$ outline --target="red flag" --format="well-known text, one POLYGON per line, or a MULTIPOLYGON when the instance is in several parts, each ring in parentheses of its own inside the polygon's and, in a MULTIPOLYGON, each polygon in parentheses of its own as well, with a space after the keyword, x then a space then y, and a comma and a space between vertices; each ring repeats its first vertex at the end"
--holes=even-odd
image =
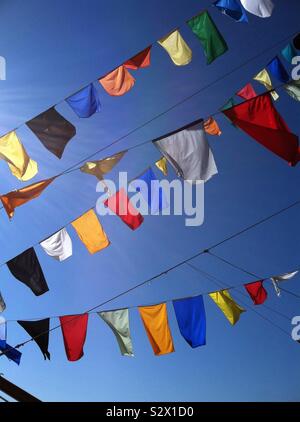
POLYGON ((104 203, 105 206, 108 207, 123 220, 123 222, 129 226, 133 230, 137 229, 142 223, 144 219, 142 215, 134 208, 129 199, 123 187, 114 195, 108 198, 104 203))
POLYGON ((88 321, 88 314, 83 314, 81 315, 73 315, 63 316, 59 318, 62 330, 65 348, 66 353, 69 361, 77 361, 84 355, 83 348, 86 338, 87 327, 88 321))
POLYGON ((266 148, 285 160, 291 165, 296 165, 300 158, 300 152, 298 144, 298 137, 292 133, 283 119, 274 106, 269 93, 258 96, 231 108, 222 111, 235 125, 244 131, 266 148))
POLYGON ((151 47, 153 46, 149 46, 144 50, 139 53, 124 63, 124 66, 127 68, 136 70, 140 68, 144 68, 150 66, 150 61, 151 47))
POLYGON ((253 98, 257 96, 257 95, 251 83, 248 83, 248 84, 241 89, 241 90, 236 93, 236 95, 242 98, 247 100, 253 98))
POLYGON ((253 301, 255 305, 259 305, 264 303, 267 298, 267 292, 266 290, 263 286, 263 281, 256 281, 256 282, 245 284, 244 286, 253 301))

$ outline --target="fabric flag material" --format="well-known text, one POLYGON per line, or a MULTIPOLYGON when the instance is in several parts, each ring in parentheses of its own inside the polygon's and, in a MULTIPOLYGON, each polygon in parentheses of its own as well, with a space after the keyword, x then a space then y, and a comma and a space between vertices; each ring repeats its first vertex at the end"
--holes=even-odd
POLYGON ((245 309, 244 309, 237 304, 231 296, 228 290, 222 290, 217 292, 211 293, 209 295, 211 298, 221 310, 224 314, 230 323, 233 325, 237 323, 240 317, 241 313, 245 312, 245 309))
POLYGON ((38 171, 38 167, 36 162, 29 157, 24 147, 20 141, 15 131, 13 131, 4 136, 0 138, 0 158, 6 161, 10 169, 12 174, 17 178, 22 181, 26 181, 31 179, 36 175, 38 171))
POLYGON ((22 327, 36 343, 40 349, 43 355, 45 360, 48 359, 50 360, 50 354, 48 350, 49 340, 49 336, 50 318, 34 321, 20 321, 22 320, 17 321, 22 327))
POLYGON ((129 313, 128 309, 123 309, 119 310, 99 312, 98 314, 107 324, 113 332, 116 338, 122 355, 125 356, 133 356, 133 349, 131 337, 130 332, 129 317, 129 313))
POLYGON ((99 180, 103 180, 103 176, 108 173, 113 169, 115 165, 117 165, 122 158, 123 158, 127 151, 123 151, 116 154, 101 160, 94 161, 90 162, 86 162, 80 169, 82 172, 96 176, 99 180))
POLYGON ((151 46, 150 46, 145 49, 124 63, 125 68, 136 70, 140 68, 145 68, 149 66, 150 66, 151 46))
POLYGON ((7 343, 6 342, 6 346, 1 345, 1 341, 0 343, 0 351, 9 359, 7 360, 11 360, 14 362, 18 365, 20 364, 22 353, 18 350, 14 348, 7 343))
POLYGON ((204 128, 205 132, 211 135, 213 135, 220 136, 222 133, 215 119, 211 117, 210 117, 205 121, 204 122, 204 128))
POLYGON ((187 22, 188 25, 200 41, 204 49, 205 54, 207 59, 207 64, 211 63, 217 58, 226 52, 228 49, 226 42, 220 33, 213 21, 208 12, 204 12, 194 17, 187 22))
POLYGON ((237 0, 218 0, 213 3, 215 7, 217 7, 221 12, 235 20, 237 22, 248 22, 248 18, 246 13, 242 6, 241 6, 237 0))
POLYGON ((155 175, 151 167, 149 169, 135 180, 130 183, 132 187, 134 187, 138 192, 139 190, 141 194, 151 210, 151 214, 155 214, 159 211, 161 211, 169 206, 162 189, 159 185, 159 182, 155 175), (139 181, 143 181, 147 186, 141 185, 139 181))
POLYGON ((296 48, 294 49, 300 50, 300 33, 295 37, 294 36, 293 42, 293 46, 296 48))
POLYGON ((31 247, 12 259, 6 262, 9 269, 13 276, 23 283, 29 287, 36 296, 46 293, 49 289, 37 256, 33 247, 31 247))
POLYGON ((6 346, 6 335, 7 331, 6 320, 4 317, 0 316, 0 347, 5 348, 6 346))
POLYGON ((71 223, 78 235, 80 239, 90 253, 93 254, 104 249, 110 245, 110 242, 104 230, 93 209, 91 209, 82 215, 71 223))
POLYGON ((267 65, 267 69, 275 78, 284 83, 287 83, 289 80, 290 79, 288 74, 286 70, 283 65, 278 56, 277 56, 267 65))
POLYGON ((241 0, 241 2, 244 8, 250 13, 262 18, 267 18, 271 16, 274 8, 274 3, 270 0, 241 0))
POLYGON ((99 112, 101 108, 99 97, 95 87, 92 82, 91 84, 66 99, 66 101, 76 114, 80 118, 88 118, 97 112, 99 112))
POLYGON ((40 243, 41 246, 48 255, 54 258, 59 261, 63 261, 72 255, 72 242, 67 230, 64 228, 59 231, 40 243))
POLYGON ((2 312, 6 309, 6 305, 1 293, 0 291, 0 312, 2 312))
POLYGON ((42 113, 36 117, 26 123, 26 124, 38 138, 47 149, 60 159, 63 154, 65 148, 68 142, 75 136, 76 132, 76 128, 52 107, 47 111, 42 113))
POLYGON ((99 82, 109 95, 114 96, 121 96, 123 95, 132 89, 135 83, 135 79, 129 72, 124 65, 122 65, 99 80, 99 82))
POLYGON ((280 286, 279 288, 279 283, 283 281, 286 281, 292 278, 296 275, 297 275, 299 271, 293 271, 295 272, 287 273, 286 273, 272 277, 271 280, 273 284, 273 286, 278 297, 282 296, 281 295, 280 286))
MULTIPOLYGON (((223 111, 228 109, 234 106, 235 105, 235 101, 233 97, 229 99, 220 109, 220 111, 223 111)), ((228 119, 232 126, 236 127, 232 121, 226 117, 226 115, 224 116, 228 119)))
POLYGON ((297 52, 293 45, 290 42, 288 45, 281 50, 281 53, 286 60, 287 60, 291 65, 293 57, 297 56, 297 52))
POLYGON ((269 75, 266 69, 264 69, 258 73, 253 79, 259 82, 263 85, 264 85, 267 90, 272 92, 270 92, 275 102, 279 97, 279 96, 276 91, 273 90, 273 86, 269 75))
POLYGON ((256 306, 264 303, 266 301, 267 297, 267 292, 263 285, 263 281, 257 281, 255 282, 249 283, 244 285, 245 288, 256 306))
POLYGON ((121 218, 121 220, 133 230, 137 229, 143 222, 144 220, 143 216, 137 211, 131 203, 123 187, 118 192, 108 198, 104 203, 105 206, 110 208, 113 212, 121 218))
POLYGON ((294 80, 285 85, 284 88, 288 95, 290 95, 294 100, 299 101, 300 101, 300 78, 297 82, 297 80, 294 80))
POLYGON ((44 190, 56 177, 47 179, 28 186, 8 193, 0 196, 1 201, 9 217, 12 218, 14 214, 15 208, 20 206, 40 196, 40 195, 44 190))
POLYGON ((69 361, 76 361, 80 359, 84 354, 83 348, 85 343, 88 323, 88 316, 90 316, 86 313, 79 315, 73 315, 63 316, 59 317, 61 326, 66 354, 69 361))
POLYGON ((291 132, 283 119, 277 111, 273 104, 269 94, 265 94, 256 97, 246 102, 240 104, 222 112, 236 125, 262 145, 292 165, 296 165, 299 159, 298 144, 298 137, 291 132))
POLYGON ((156 167, 166 176, 168 175, 168 171, 167 162, 166 158, 164 156, 159 159, 159 160, 155 162, 156 167))
POLYGON ((194 297, 185 299, 173 300, 173 304, 179 328, 182 336, 192 348, 195 348, 206 344, 206 317, 203 299, 202 295, 194 297))
MULTIPOLYGON (((257 96, 257 94, 254 89, 251 83, 249 83, 240 90, 236 93, 236 95, 244 99, 248 100, 257 96)), ((234 105, 235 104, 231 105, 234 106, 234 105)))
POLYGON ((191 183, 199 181, 207 181, 218 172, 212 152, 207 141, 203 125, 203 120, 201 119, 193 123, 164 136, 153 141, 154 144, 166 158, 175 170, 178 176, 191 183))
POLYGON ((161 355, 170 353, 174 352, 174 348, 173 341, 168 322, 167 306, 166 303, 151 306, 139 307, 139 312, 141 317, 149 340, 155 355, 161 355))
POLYGON ((192 51, 186 43, 177 29, 158 41, 158 44, 162 46, 166 50, 174 64, 178 66, 182 66, 190 63, 192 59, 192 51))

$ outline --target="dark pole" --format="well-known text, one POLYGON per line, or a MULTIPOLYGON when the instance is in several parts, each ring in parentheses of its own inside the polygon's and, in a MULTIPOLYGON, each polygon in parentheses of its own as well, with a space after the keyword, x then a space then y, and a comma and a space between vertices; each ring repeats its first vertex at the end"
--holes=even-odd
POLYGON ((20 402, 40 402, 42 401, 38 399, 19 387, 9 381, 1 376, 0 377, 0 390, 17 401, 20 402))

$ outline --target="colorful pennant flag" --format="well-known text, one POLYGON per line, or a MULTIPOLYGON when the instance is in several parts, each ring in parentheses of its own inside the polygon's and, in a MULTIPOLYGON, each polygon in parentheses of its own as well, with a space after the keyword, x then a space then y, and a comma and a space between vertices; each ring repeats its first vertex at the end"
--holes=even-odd
POLYGON ((121 96, 123 95, 132 89, 135 83, 135 79, 129 72, 124 65, 122 65, 99 80, 99 82, 109 95, 114 96, 121 96))
POLYGON ((250 13, 262 18, 267 18, 271 16, 274 8, 274 3, 270 0, 241 0, 241 2, 244 8, 250 13))
POLYGON ((168 175, 168 171, 167 162, 166 158, 164 156, 159 159, 159 160, 155 162, 156 167, 166 176, 168 175))
POLYGON ((80 118, 89 118, 94 114, 100 111, 101 107, 99 98, 98 93, 93 83, 91 83, 86 87, 71 96, 66 99, 66 101, 76 114, 80 118))
MULTIPOLYGON (((240 90, 236 93, 236 95, 244 99, 248 100, 257 96, 257 94, 254 89, 251 83, 249 83, 240 90)), ((229 108, 234 106, 234 104, 232 104, 229 108)))
POLYGON ((295 272, 287 273, 286 273, 272 277, 271 280, 273 284, 273 286, 278 297, 282 296, 281 295, 281 293, 279 285, 280 282, 289 280, 299 273, 299 271, 293 271, 295 272))
POLYGON ((88 162, 85 163, 80 169, 82 172, 96 176, 99 180, 103 180, 104 175, 108 173, 113 169, 115 165, 117 165, 127 152, 128 151, 123 151, 118 153, 104 159, 96 161, 88 162))
POLYGON ((151 48, 153 46, 150 46, 145 49, 124 63, 125 68, 136 70, 140 68, 145 68, 149 66, 150 66, 150 62, 151 48))
POLYGON ((273 58, 273 59, 267 66, 268 71, 277 79, 281 82, 286 83, 290 80, 290 78, 286 70, 283 65, 278 56, 277 56, 273 58))
POLYGON ((98 314, 107 324, 113 332, 116 338, 122 355, 125 356, 133 356, 133 349, 131 337, 130 333, 129 314, 128 309, 120 309, 122 310, 108 311, 98 312, 98 314))
POLYGON ((288 45, 281 50, 281 53, 286 60, 287 60, 291 65, 293 57, 297 56, 297 52, 294 47, 290 42, 288 45))
POLYGON ((72 254, 72 242, 67 230, 64 228, 59 231, 51 236, 40 243, 41 246, 48 255, 52 257, 61 262, 73 255, 72 254))
POLYGON ((141 317, 149 340, 155 355, 161 355, 170 353, 174 352, 173 341, 168 322, 167 307, 166 303, 162 303, 154 306, 149 306, 139 307, 139 312, 141 317))
POLYGON ((264 303, 266 300, 268 295, 266 290, 263 285, 263 281, 259 280, 261 281, 258 281, 246 284, 244 286, 254 303, 255 305, 259 305, 264 303))
POLYGON ((277 111, 273 104, 269 93, 256 97, 246 102, 240 104, 222 112, 236 125, 262 145, 283 159, 287 161, 292 165, 296 165, 299 160, 298 143, 298 137, 292 133, 281 116, 277 111))
POLYGON ((13 217, 15 209, 16 208, 38 197, 43 191, 55 178, 54 176, 53 178, 47 179, 28 186, 8 193, 0 196, 1 201, 10 219, 13 217))
POLYGON ((203 127, 203 121, 201 118, 200 120, 166 135, 153 141, 154 144, 166 158, 175 170, 178 176, 191 183, 196 182, 200 180, 205 182, 207 181, 218 172, 217 169, 212 152, 207 141, 203 127))
POLYGON ((63 154, 65 148, 68 142, 75 136, 76 132, 76 128, 52 107, 47 111, 42 113, 36 117, 26 123, 26 124, 38 138, 47 149, 60 159, 63 154))
POLYGON ((82 215, 71 223, 78 235, 80 239, 90 253, 93 254, 104 249, 110 245, 110 242, 103 228, 94 211, 91 209, 82 215))
POLYGON ((22 181, 28 181, 36 175, 38 171, 38 167, 36 162, 29 157, 24 147, 20 141, 15 131, 13 131, 4 136, 0 138, 0 158, 6 161, 10 169, 12 174, 17 178, 22 181))
POLYGON ((63 336, 66 354, 69 361, 76 361, 80 359, 84 354, 83 348, 85 343, 88 323, 89 314, 85 313, 80 315, 73 315, 63 316, 59 317, 63 336))
POLYGON ((263 85, 264 85, 267 90, 272 92, 270 92, 275 102, 279 97, 279 96, 275 90, 273 90, 273 86, 269 75, 266 69, 264 69, 258 73, 253 79, 259 82, 263 85))
POLYGON ((244 309, 237 304, 231 296, 228 290, 222 290, 217 292, 211 293, 209 295, 211 298, 221 310, 224 314, 230 323, 233 325, 237 323, 240 317, 241 313, 245 312, 245 309, 244 309))
POLYGON ((37 256, 33 247, 31 247, 7 262, 7 266, 14 277, 29 287, 36 296, 39 296, 47 292, 49 289, 37 256))
POLYGON ((2 312, 6 309, 6 305, 2 295, 0 291, 0 312, 2 312))
POLYGON ((186 65, 190 63, 192 59, 192 51, 182 37, 179 31, 175 30, 163 38, 157 41, 159 45, 160 45, 166 50, 174 64, 178 66, 182 66, 186 65))
POLYGON ((226 52, 228 49, 226 42, 220 33, 212 19, 207 11, 206 11, 189 20, 187 23, 190 28, 200 41, 204 49, 205 54, 207 59, 207 64, 211 63, 217 58, 226 52))
POLYGON ((143 222, 144 220, 143 216, 137 211, 131 203, 123 187, 118 192, 108 198, 104 203, 105 206, 110 208, 113 212, 121 218, 121 220, 133 230, 137 229, 143 222))
POLYGON ((213 3, 215 7, 216 7, 223 13, 233 19, 237 22, 243 22, 248 23, 248 18, 246 13, 242 6, 239 4, 237 0, 218 0, 213 3))
POLYGON ((0 348, 5 348, 6 346, 6 334, 7 330, 6 321, 4 317, 2 316, 0 316, 0 348))
POLYGON ((205 132, 211 135, 218 136, 219 136, 223 133, 222 132, 219 127, 218 124, 214 118, 210 117, 205 121, 204 122, 204 128, 205 132))
POLYGON ((22 353, 18 350, 14 348, 7 343, 6 342, 6 346, 1 345, 1 341, 0 343, 0 351, 9 359, 7 360, 11 360, 14 362, 18 365, 20 364, 22 353))
POLYGON ((294 80, 285 85, 284 88, 288 95, 290 95, 294 100, 299 101, 300 101, 300 78, 297 82, 297 80, 294 80))
POLYGON ((49 336, 50 318, 40 320, 32 321, 20 321, 22 320, 17 321, 22 327, 36 343, 40 349, 46 361, 46 359, 50 360, 50 354, 48 350, 49 340, 49 336))
POLYGON ((173 304, 179 328, 182 336, 192 348, 195 348, 206 344, 206 317, 204 304, 202 295, 194 297, 185 299, 173 300, 173 304))

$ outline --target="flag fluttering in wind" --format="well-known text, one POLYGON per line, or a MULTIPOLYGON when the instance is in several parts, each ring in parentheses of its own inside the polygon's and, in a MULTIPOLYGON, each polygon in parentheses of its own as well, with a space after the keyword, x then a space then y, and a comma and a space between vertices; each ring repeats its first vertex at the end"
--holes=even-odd
POLYGON ((297 52, 293 45, 293 44, 290 43, 280 51, 283 56, 287 61, 287 62, 291 64, 292 62, 293 57, 297 56, 297 52))
POLYGON ((279 96, 275 90, 273 90, 273 86, 269 75, 266 69, 264 69, 258 73, 253 79, 259 82, 263 85, 264 85, 267 90, 272 92, 270 92, 275 102, 279 97, 279 96))
POLYGON ((295 272, 286 273, 272 277, 271 280, 273 284, 273 286, 278 297, 282 296, 281 295, 281 292, 279 284, 284 281, 290 280, 292 278, 296 275, 297 275, 299 271, 293 271, 295 272))
POLYGON ((22 327, 36 343, 40 349, 43 355, 45 360, 48 359, 50 360, 50 354, 48 350, 49 342, 49 335, 50 319, 46 317, 45 319, 33 321, 23 321, 19 320, 18 322, 22 327))
POLYGON ((140 68, 145 68, 149 66, 150 66, 151 46, 150 46, 145 49, 124 63, 125 68, 136 70, 140 68))
POLYGON ((0 347, 5 348, 6 346, 6 340, 7 332, 6 319, 2 316, 0 316, 0 347))
POLYGON ((29 157, 24 147, 20 141, 15 131, 13 131, 4 136, 0 138, 0 158, 6 161, 10 169, 12 174, 17 178, 22 181, 28 181, 36 175, 38 171, 38 167, 36 162, 29 157))
POLYGON ((113 169, 115 165, 117 165, 122 158, 123 158, 127 151, 123 151, 106 158, 105 158, 101 160, 86 162, 80 169, 82 172, 96 176, 99 180, 103 180, 104 175, 108 173, 113 169))
POLYGON ((283 65, 278 56, 276 56, 269 62, 267 66, 267 70, 277 79, 281 82, 286 83, 290 80, 290 78, 286 70, 283 65))
POLYGON ((125 94, 132 89, 135 83, 135 79, 126 68, 123 64, 116 69, 111 72, 99 80, 99 82, 109 95, 114 96, 121 96, 125 94))
POLYGON ((215 119, 211 117, 208 118, 208 119, 204 121, 204 128, 205 132, 211 135, 218 136, 220 136, 222 133, 215 119))
POLYGON ((6 304, 0 291, 0 312, 3 312, 6 308, 6 304))
POLYGON ((192 59, 192 51, 182 37, 179 31, 176 30, 174 31, 158 41, 158 44, 162 46, 166 50, 174 64, 178 66, 186 65, 190 63, 192 59))
POLYGON ((263 285, 263 281, 260 280, 255 282, 245 284, 244 286, 255 305, 259 305, 264 303, 266 301, 267 297, 267 292, 263 285))
POLYGON ((211 298, 221 310, 224 314, 230 323, 233 325, 237 323, 239 319, 241 314, 246 311, 242 307, 237 304, 231 296, 228 290, 224 290, 208 294, 211 298))
POLYGON ((69 361, 76 361, 80 359, 84 354, 83 348, 85 343, 88 323, 89 314, 85 313, 86 314, 76 315, 60 316, 60 322, 62 331, 66 354, 69 361))
POLYGON ((213 2, 214 6, 218 8, 221 12, 233 19, 237 22, 244 22, 248 23, 248 18, 246 12, 237 0, 218 0, 213 2))
POLYGON ((86 87, 66 99, 66 101, 76 114, 80 118, 88 118, 97 112, 99 112, 101 108, 99 97, 96 89, 93 82, 86 87))
POLYGON ((228 49, 226 42, 220 33, 208 12, 206 11, 190 19, 187 23, 190 28, 200 41, 204 49, 205 54, 207 59, 207 64, 211 63, 217 58, 226 52, 228 49))
POLYGON ((51 236, 40 243, 41 246, 48 255, 58 260, 59 261, 63 261, 72 255, 72 242, 70 237, 65 227, 59 231, 51 236))
POLYGON ((262 18, 267 18, 271 16, 274 8, 274 3, 270 0, 241 0, 241 2, 244 8, 250 13, 262 18))
POLYGON ((5 347, 3 345, 2 346, 0 341, 0 343, 0 351, 6 356, 8 360, 12 360, 14 362, 18 365, 20 364, 22 353, 18 350, 14 348, 7 343, 5 347))
POLYGON ((155 162, 156 167, 166 176, 168 175, 168 171, 167 162, 166 158, 164 156, 159 159, 159 160, 155 162))
POLYGON ((285 85, 284 88, 288 95, 290 95, 294 100, 299 101, 300 101, 300 79, 298 80, 294 80, 285 85))
MULTIPOLYGON (((251 83, 249 83, 246 85, 240 90, 236 93, 236 95, 242 98, 247 100, 253 98, 257 96, 257 94, 254 89, 251 83)), ((233 104, 230 106, 232 107, 235 105, 233 104)), ((228 108, 230 108, 229 106, 228 108)))

